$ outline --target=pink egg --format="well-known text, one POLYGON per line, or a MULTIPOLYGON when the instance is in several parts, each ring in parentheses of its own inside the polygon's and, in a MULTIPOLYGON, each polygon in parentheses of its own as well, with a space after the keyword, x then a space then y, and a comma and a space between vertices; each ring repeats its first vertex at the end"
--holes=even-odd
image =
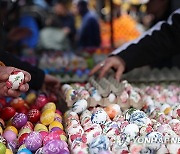
POLYGON ((31 132, 28 136, 25 141, 25 145, 28 149, 32 151, 36 151, 38 149, 42 146, 42 138, 40 134, 41 133, 35 132, 31 132))
POLYGON ((3 133, 3 137, 9 142, 10 142, 16 139, 16 135, 13 131, 9 130, 8 130, 3 133))
POLYGON ((47 99, 46 95, 42 94, 40 94, 37 99, 35 105, 36 105, 41 109, 44 105, 48 103, 48 97, 47 99))
POLYGON ((51 140, 57 139, 55 140, 60 140, 60 135, 61 135, 58 131, 54 131, 52 132, 51 132, 45 137, 43 141, 43 145, 46 145, 48 141, 49 142, 51 140))
POLYGON ((55 113, 57 113, 62 116, 62 112, 57 109, 56 109, 55 113))
POLYGON ((39 132, 43 140, 48 134, 48 132, 44 131, 41 131, 39 132))
POLYGON ((18 129, 19 129, 24 126, 27 122, 27 116, 23 113, 19 113, 15 115, 12 120, 12 125, 16 127, 18 129))

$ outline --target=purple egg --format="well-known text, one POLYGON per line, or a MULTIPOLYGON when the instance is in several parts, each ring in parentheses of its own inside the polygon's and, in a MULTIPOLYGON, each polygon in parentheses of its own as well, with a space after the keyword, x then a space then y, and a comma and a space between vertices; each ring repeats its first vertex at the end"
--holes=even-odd
POLYGON ((58 122, 62 123, 62 119, 58 117, 55 117, 54 121, 58 121, 58 122))
POLYGON ((10 142, 16 139, 16 135, 13 131, 9 130, 8 130, 3 133, 3 137, 9 142, 10 142))
POLYGON ((11 142, 8 142, 7 144, 7 148, 11 150, 12 151, 14 152, 12 153, 16 153, 17 150, 15 149, 19 148, 17 146, 17 141, 15 140, 11 142))
POLYGON ((67 149, 68 146, 66 142, 65 141, 57 140, 52 140, 48 142, 43 148, 44 152, 47 154, 53 154, 51 153, 56 154, 69 154, 68 147, 67 149))
POLYGON ((62 130, 62 129, 58 127, 54 127, 51 129, 51 133, 53 131, 62 130))
POLYGON ((42 138, 40 134, 41 133, 35 132, 31 132, 28 136, 25 141, 25 145, 29 150, 34 151, 35 151, 42 146, 42 138))
POLYGON ((24 113, 19 113, 15 115, 12 120, 12 125, 16 127, 18 129, 19 129, 24 126, 27 122, 28 118, 27 117, 24 113))

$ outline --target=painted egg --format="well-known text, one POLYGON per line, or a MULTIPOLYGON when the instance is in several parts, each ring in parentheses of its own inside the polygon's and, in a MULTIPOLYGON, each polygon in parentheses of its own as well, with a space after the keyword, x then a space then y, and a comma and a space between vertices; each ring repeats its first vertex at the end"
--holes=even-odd
POLYGON ((46 110, 46 109, 50 109, 54 111, 55 113, 56 109, 56 105, 52 102, 47 103, 42 109, 42 112, 46 110))
POLYGON ((9 89, 10 88, 14 90, 18 89, 23 83, 24 81, 24 76, 23 72, 19 71, 14 71, 14 73, 13 71, 9 77, 8 82, 7 80, 6 85, 9 89))
POLYGON ((13 153, 10 149, 6 149, 6 153, 4 154, 13 154, 13 153))
POLYGON ((160 109, 160 111, 164 113, 166 115, 168 115, 171 111, 172 110, 170 105, 168 104, 163 104, 160 109))
POLYGON ((14 108, 12 107, 6 107, 2 109, 1 114, 1 118, 4 120, 8 120, 12 118, 15 114, 16 112, 14 108))
POLYGON ((29 133, 25 133, 21 135, 18 140, 18 145, 20 146, 25 143, 26 138, 28 137, 29 133))
POLYGON ((75 100, 76 96, 76 94, 75 90, 71 89, 69 89, 68 91, 67 89, 65 96, 66 96, 66 100, 67 102, 71 102, 71 101, 75 100))
POLYGON ((19 108, 15 110, 19 113, 22 113, 27 114, 29 110, 29 107, 28 107, 25 105, 20 108, 19 108))
POLYGON ((39 131, 40 134, 43 140, 44 140, 44 139, 49 133, 45 131, 39 131))
POLYGON ((0 143, 0 152, 3 154, 7 153, 6 152, 6 146, 2 143, 0 143))
POLYGON ((58 127, 62 129, 63 131, 63 125, 59 122, 57 121, 53 121, 49 126, 49 130, 50 130, 54 127, 58 127))
POLYGON ((99 136, 95 138, 94 139, 89 146, 89 149, 90 153, 94 153, 92 154, 98 153, 104 150, 107 151, 109 147, 109 140, 106 136, 102 135, 99 136))
POLYGON ((55 112, 51 109, 48 109, 44 111, 41 115, 40 120, 42 124, 47 125, 48 125, 54 121, 55 116, 55 112))
POLYGON ((34 130, 34 131, 45 130, 43 131, 48 131, 48 128, 44 125, 39 123, 35 125, 34 130))
POLYGON ((82 100, 79 100, 73 104, 72 109, 73 112, 80 113, 86 110, 87 106, 87 101, 84 99, 80 99, 82 100))
POLYGON ((27 121, 27 122, 21 129, 29 128, 30 129, 33 131, 34 127, 34 125, 29 121, 27 121))
POLYGON ((180 144, 174 143, 169 144, 167 145, 168 153, 173 154, 179 154, 180 150, 180 144))
POLYGON ((152 132, 146 135, 148 136, 146 136, 151 142, 150 143, 146 143, 146 147, 147 147, 152 150, 159 150, 161 147, 163 139, 163 135, 161 133, 157 132, 152 132))
POLYGON ((12 131, 17 135, 18 134, 18 130, 13 126, 9 126, 4 130, 6 131, 11 130, 12 131))
POLYGON ((90 154, 89 153, 89 152, 87 144, 77 140, 76 140, 72 143, 71 148, 71 152, 75 154, 76 153, 90 154))
POLYGON ((69 154, 69 151, 67 147, 68 147, 67 143, 63 141, 59 140, 53 140, 49 141, 46 145, 44 145, 43 149, 46 154, 53 154, 51 153, 56 154, 69 154))
POLYGON ((0 143, 3 143, 5 146, 7 143, 6 139, 2 136, 0 136, 0 143))
POLYGON ((35 105, 39 106, 37 107, 41 109, 44 105, 48 103, 48 98, 43 94, 41 94, 37 97, 35 105))
POLYGON ((32 154, 32 153, 29 149, 25 148, 19 151, 18 152, 17 154, 32 154))
POLYGON ((61 128, 57 127, 53 127, 50 131, 50 132, 55 131, 62 130, 63 131, 61 128))
POLYGON ((31 103, 35 102, 36 98, 36 94, 33 92, 29 93, 26 97, 26 99, 25 99, 28 104, 33 104, 31 103))
POLYGON ((27 149, 25 145, 26 144, 22 144, 18 149, 18 152, 22 150, 23 149, 27 149))
POLYGON ((28 128, 23 128, 25 129, 21 129, 19 132, 18 136, 19 138, 22 134, 26 133, 28 133, 32 132, 32 130, 28 128))
POLYGON ((71 85, 65 84, 62 86, 62 90, 64 94, 67 90, 72 89, 72 87, 70 86, 71 85))
POLYGON ((120 106, 117 104, 111 104, 109 105, 104 109, 110 118, 112 119, 117 115, 121 113, 120 106))
POLYGON ((28 120, 33 123, 35 123, 39 121, 40 117, 40 111, 36 109, 32 109, 28 112, 27 117, 28 115, 28 120))
POLYGON ((88 91, 83 89, 84 90, 81 90, 78 94, 78 96, 82 99, 83 99, 87 100, 90 96, 89 92, 88 91))
POLYGON ((116 98, 115 94, 111 93, 110 93, 108 97, 108 99, 110 103, 114 102, 116 98))
POLYGON ((139 127, 135 124, 128 124, 124 129, 124 131, 123 131, 126 135, 130 137, 130 139, 133 139, 138 136, 139 131, 139 127))
POLYGON ((34 151, 35 151, 42 146, 42 139, 41 135, 37 132, 31 132, 28 136, 25 141, 25 145, 29 150, 34 151))
POLYGON ((62 116, 62 112, 57 109, 56 109, 55 113, 60 114, 58 115, 62 116))
POLYGON ((11 101, 11 105, 14 109, 18 109, 24 106, 25 102, 21 97, 17 97, 19 98, 16 98, 11 101))
POLYGON ((12 153, 16 153, 17 149, 16 151, 17 147, 18 149, 17 142, 15 139, 14 141, 10 142, 7 143, 7 148, 11 150, 12 151, 14 152, 12 153))
POLYGON ((12 125, 16 127, 18 129, 19 129, 24 126, 27 122, 27 116, 26 115, 22 113, 19 113, 15 115, 12 120, 12 125))
POLYGON ((60 133, 58 131, 54 131, 52 132, 51 132, 45 137, 43 141, 43 145, 47 144, 49 141, 53 140, 57 139, 55 140, 60 140, 60 133))
POLYGON ((36 154, 44 154, 44 152, 43 147, 39 148, 35 153, 36 154))
POLYGON ((8 130, 3 133, 3 137, 9 142, 10 142, 16 139, 16 135, 13 131, 9 130, 8 130))
POLYGON ((64 135, 60 135, 60 140, 67 142, 67 137, 64 135))
POLYGON ((96 111, 92 114, 91 119, 92 123, 100 124, 104 124, 106 122, 107 118, 107 113, 102 109, 100 109, 96 111))

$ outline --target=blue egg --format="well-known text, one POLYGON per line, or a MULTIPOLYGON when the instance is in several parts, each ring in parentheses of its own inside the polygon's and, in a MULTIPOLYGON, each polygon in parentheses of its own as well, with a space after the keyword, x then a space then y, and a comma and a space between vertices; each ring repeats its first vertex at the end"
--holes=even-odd
POLYGON ((21 150, 16 154, 32 154, 32 152, 26 148, 25 148, 21 150))

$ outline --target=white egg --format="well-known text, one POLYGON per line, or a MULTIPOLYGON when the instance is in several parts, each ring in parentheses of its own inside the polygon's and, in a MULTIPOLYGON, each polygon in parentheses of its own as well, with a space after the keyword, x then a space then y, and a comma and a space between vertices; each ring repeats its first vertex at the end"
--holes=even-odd
POLYGON ((133 139, 138 135, 139 131, 139 127, 135 124, 128 124, 124 129, 124 131, 123 131, 126 135, 130 137, 130 139, 133 139))
POLYGON ((102 109, 100 109, 96 111, 92 114, 91 119, 92 123, 100 124, 104 124, 106 122, 107 118, 107 113, 102 109))
POLYGON ((69 84, 65 84, 62 86, 62 90, 64 94, 66 90, 72 89, 72 88, 69 84))
POLYGON ((108 97, 109 101, 110 102, 114 102, 116 98, 115 94, 111 93, 110 93, 108 97))
POLYGON ((72 108, 72 112, 73 111, 77 113, 81 113, 87 109, 87 104, 88 104, 86 100, 84 99, 80 99, 82 100, 79 100, 73 104, 72 108))

